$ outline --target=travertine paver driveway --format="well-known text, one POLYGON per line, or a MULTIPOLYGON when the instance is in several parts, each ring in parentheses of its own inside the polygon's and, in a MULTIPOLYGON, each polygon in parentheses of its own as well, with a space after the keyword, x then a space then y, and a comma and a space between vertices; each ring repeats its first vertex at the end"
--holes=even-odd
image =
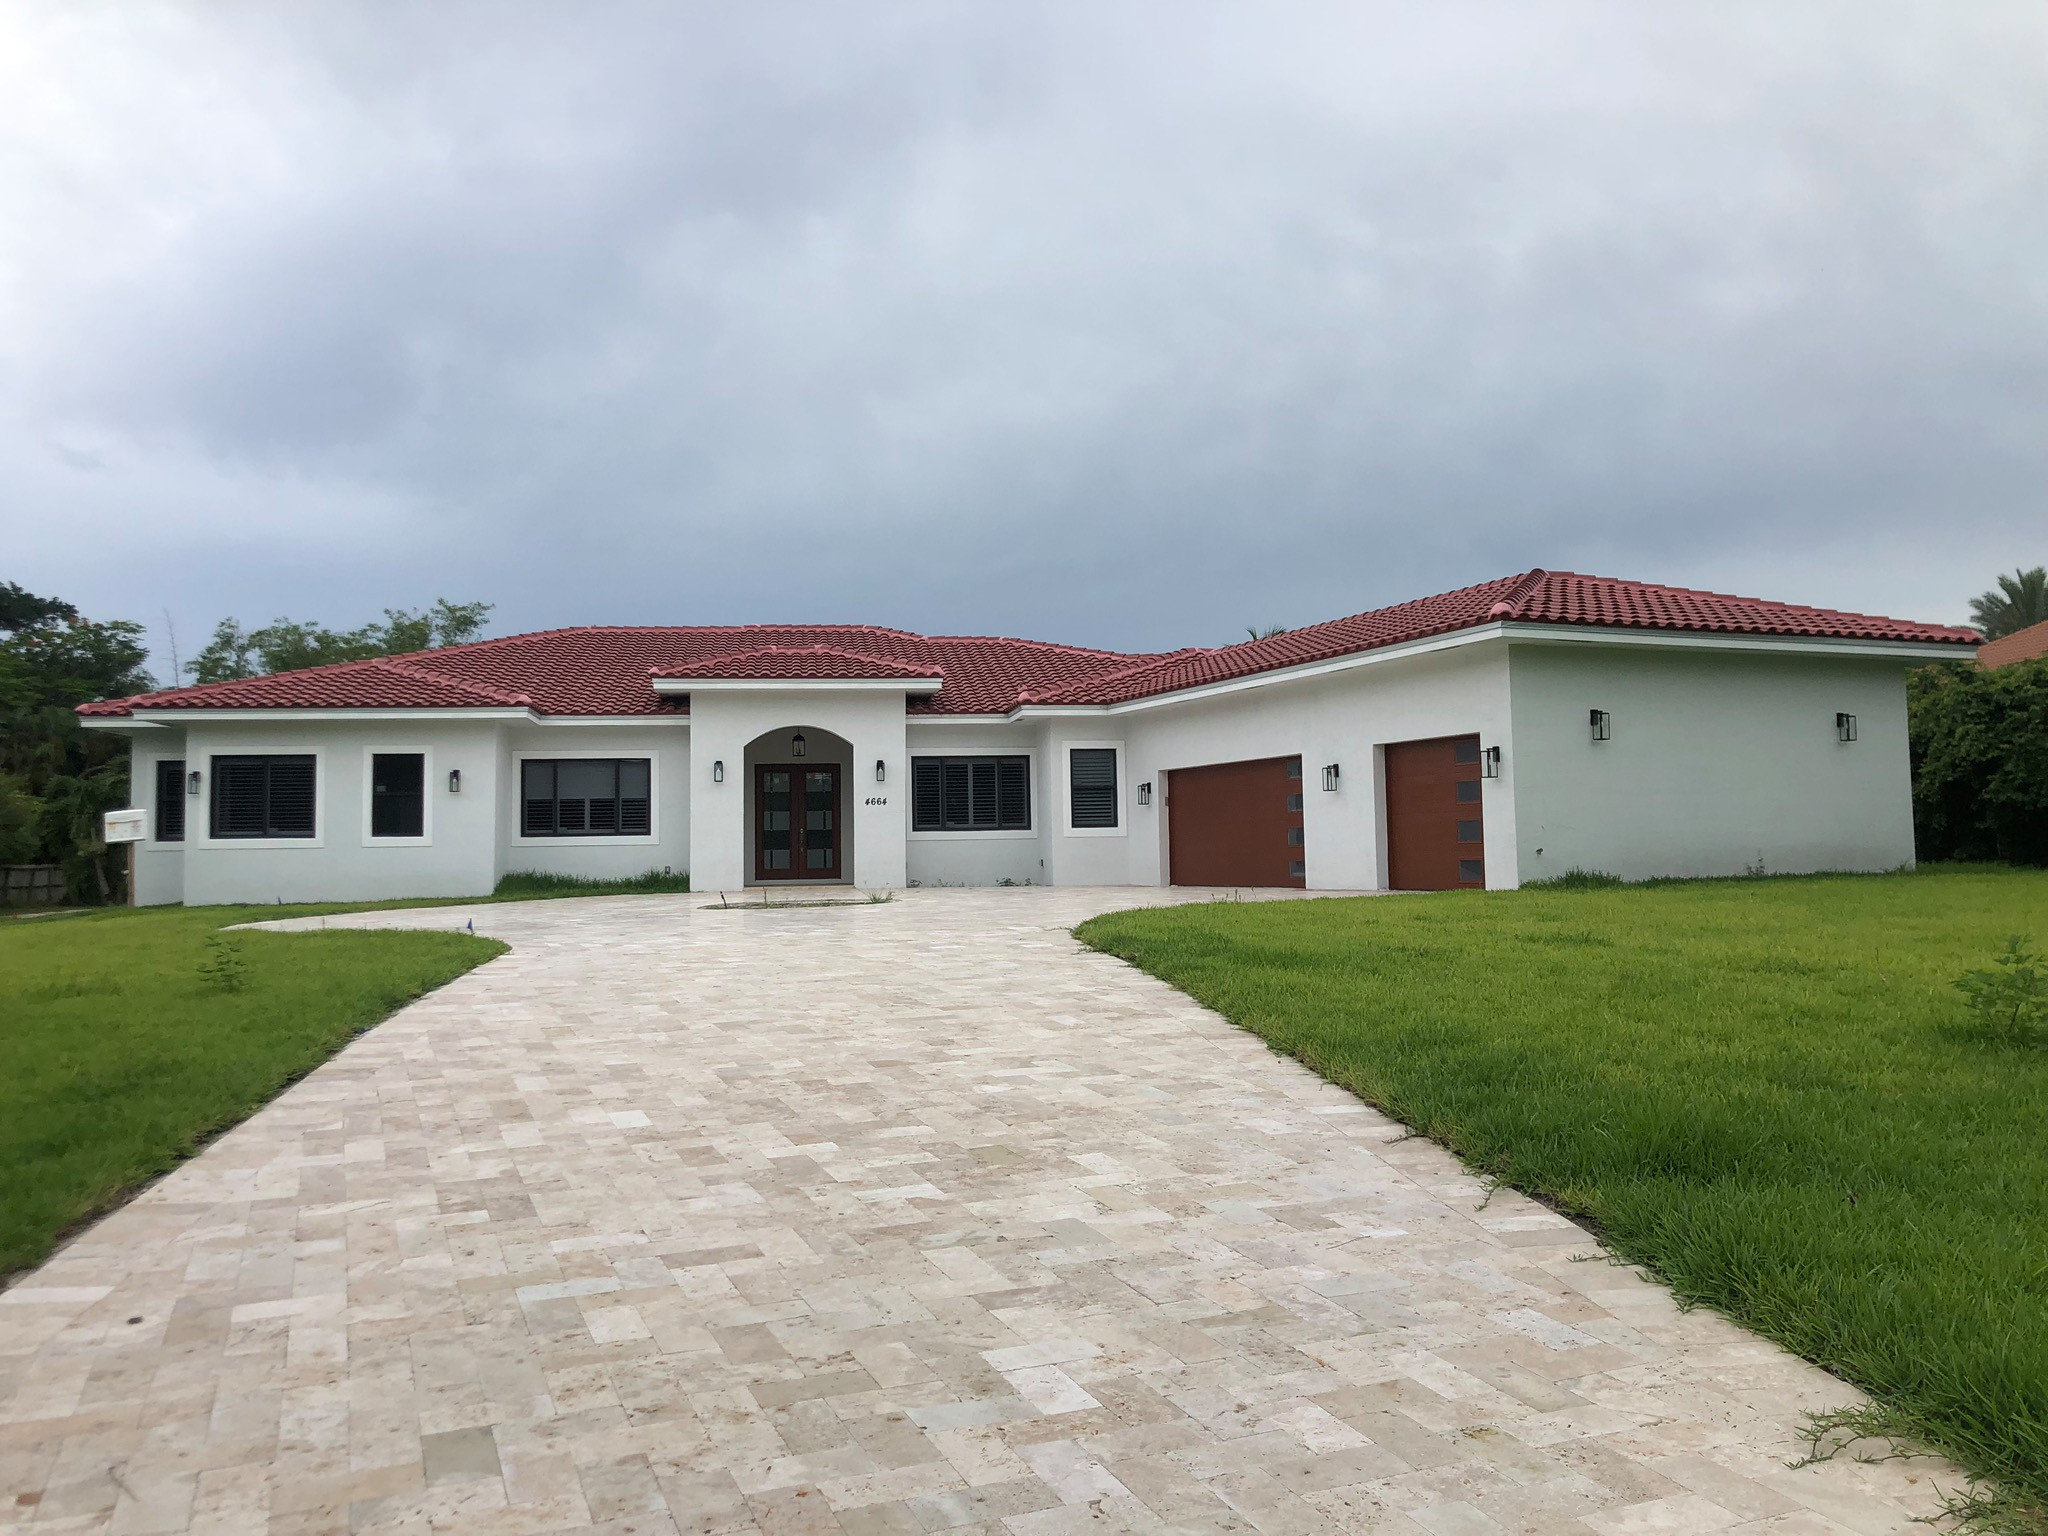
MULTIPOLYGON (((1447 1157, 1148 977, 1077 947, 1064 928, 1091 911, 1168 892, 913 892, 889 905, 760 913, 706 911, 701 897, 477 907, 477 927, 509 938, 513 952, 397 1016, 23 1281, 0 1302, 0 1450, 8 1517, 34 1532, 619 1531, 903 1532, 981 1527, 1026 1535, 1086 1529, 1435 1532, 1891 1532, 1933 1505, 1929 1468, 1835 1462, 1793 1472, 1799 1411, 1845 1401, 1840 1384, 1604 1261, 1582 1232, 1523 1198, 1486 1192, 1447 1157)), ((459 926, 469 912, 386 914, 377 924, 459 926)))

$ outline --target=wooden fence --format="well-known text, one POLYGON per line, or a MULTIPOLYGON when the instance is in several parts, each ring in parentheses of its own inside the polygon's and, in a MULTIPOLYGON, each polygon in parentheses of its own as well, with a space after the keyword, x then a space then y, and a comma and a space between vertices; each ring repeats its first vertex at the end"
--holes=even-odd
POLYGON ((65 900, 66 888, 61 867, 53 865, 0 865, 0 902, 10 905, 39 905, 60 904, 65 900))

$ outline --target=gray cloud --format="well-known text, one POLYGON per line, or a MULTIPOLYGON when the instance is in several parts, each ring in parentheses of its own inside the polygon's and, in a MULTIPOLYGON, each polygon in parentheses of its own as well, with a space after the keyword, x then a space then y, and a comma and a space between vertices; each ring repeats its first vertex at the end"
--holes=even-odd
POLYGON ((1250 622, 1304 622, 1539 563, 1946 618, 1999 569, 2047 558, 2048 228, 2042 22, 2035 6, 1123 6, 70 7, 13 10, 0 66, 0 483, 11 576, 110 614, 172 612, 189 637, 224 612, 350 620, 441 593, 496 599, 501 627, 818 617, 1152 646, 1226 640, 1250 622))

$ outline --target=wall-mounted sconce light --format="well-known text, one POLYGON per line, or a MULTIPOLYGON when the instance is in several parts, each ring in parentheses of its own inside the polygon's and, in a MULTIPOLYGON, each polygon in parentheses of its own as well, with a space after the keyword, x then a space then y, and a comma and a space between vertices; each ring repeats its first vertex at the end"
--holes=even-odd
POLYGON ((1611 716, 1609 712, 1601 709, 1591 709, 1589 717, 1591 739, 1596 742, 1608 741, 1611 737, 1611 716))
POLYGON ((875 763, 875 781, 879 783, 886 782, 886 764, 884 759, 877 759, 875 763))
POLYGON ((1151 804, 1153 784, 1149 781, 1139 783, 1137 790, 1137 803, 1142 806, 1151 804))
POLYGON ((1846 743, 1855 742, 1858 738, 1856 714, 1837 713, 1835 717, 1837 740, 1846 743))
POLYGON ((1331 763, 1323 766, 1321 771, 1322 777, 1322 789, 1327 792, 1334 792, 1339 788, 1340 774, 1340 765, 1336 763, 1331 763))
POLYGON ((796 732, 791 739, 791 755, 795 758, 804 758, 807 750, 807 743, 805 735, 801 732, 796 732))
POLYGON ((725 775, 722 760, 714 760, 711 776, 714 783, 723 783, 725 775))
POLYGON ((448 793, 458 795, 461 791, 461 770, 458 768, 449 770, 448 777, 448 793))
POLYGON ((1483 749, 1481 758, 1483 778, 1496 779, 1500 776, 1501 750, 1497 745, 1483 749))
POLYGON ((197 796, 201 793, 202 781, 202 773, 198 770, 191 770, 187 776, 187 791, 189 796, 197 796))

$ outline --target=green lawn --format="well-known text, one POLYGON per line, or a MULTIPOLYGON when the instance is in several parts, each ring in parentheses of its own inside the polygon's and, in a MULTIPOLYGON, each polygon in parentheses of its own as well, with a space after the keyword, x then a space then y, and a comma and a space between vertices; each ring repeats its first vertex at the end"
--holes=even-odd
POLYGON ((208 937, 225 924, 347 908, 322 906, 117 909, 0 921, 0 1276, 43 1259, 61 1234, 187 1156, 207 1137, 237 1122, 396 1008, 504 951, 498 942, 453 932, 329 932, 231 935, 245 976, 240 991, 225 991, 202 976, 208 937))
POLYGON ((1083 925, 1080 937, 1167 980, 1495 1176, 1591 1221, 1615 1250, 1662 1275, 1682 1298, 1708 1303, 1867 1389, 1884 1407, 1883 1421, 2005 1485, 2008 1515, 2036 1528, 2048 1506, 2048 1051, 1984 1044, 1965 1034, 1956 974, 1986 965, 2009 933, 2048 947, 2048 872, 1980 868, 1887 876, 1703 882, 1627 888, 1196 906, 1112 914, 1083 925))

